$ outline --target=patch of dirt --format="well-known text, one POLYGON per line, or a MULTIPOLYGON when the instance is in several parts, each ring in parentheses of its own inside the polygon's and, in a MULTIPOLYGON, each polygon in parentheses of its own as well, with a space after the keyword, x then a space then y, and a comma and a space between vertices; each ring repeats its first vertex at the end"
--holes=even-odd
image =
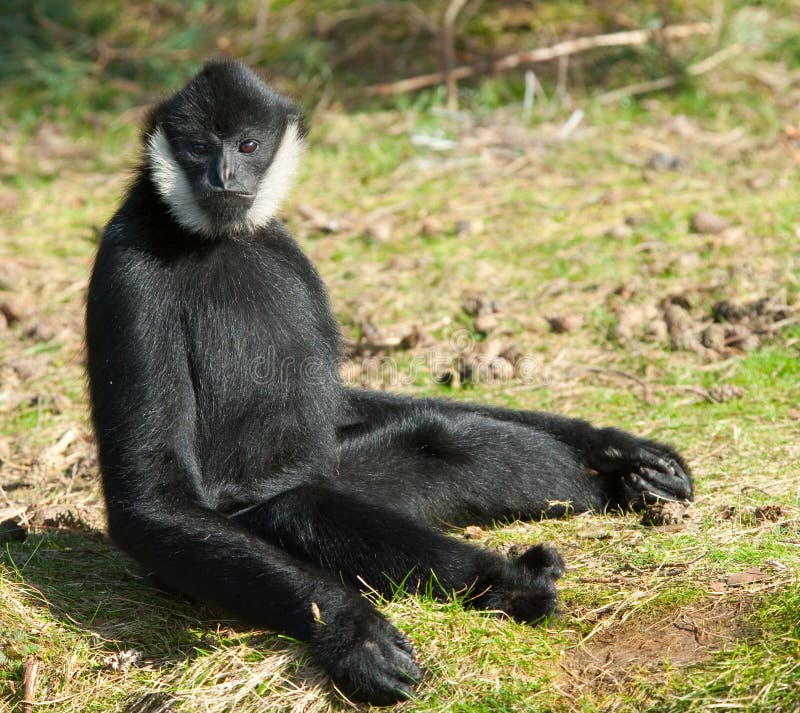
POLYGON ((715 517, 716 521, 738 521, 750 526, 766 527, 797 516, 797 511, 777 503, 767 503, 753 507, 744 507, 733 505, 725 505, 716 512, 715 517))
POLYGON ((661 621, 644 625, 630 621, 599 633, 581 645, 566 652, 560 663, 562 672, 560 687, 570 693, 579 694, 587 689, 614 691, 623 690, 633 680, 645 674, 653 684, 666 678, 668 671, 700 664, 710 659, 714 654, 748 633, 748 626, 744 620, 750 606, 746 598, 735 601, 722 601, 708 602, 687 608, 661 621))
MULTIPOLYGON (((619 316, 610 333, 618 341, 625 344, 635 341, 655 342, 668 342, 673 350, 694 352, 710 360, 728 357, 758 348, 763 343, 779 339, 784 329, 800 322, 800 310, 797 305, 789 305, 779 296, 766 296, 753 300, 715 300, 701 290, 669 295, 661 299, 658 305, 652 300, 640 304, 626 301, 632 296, 626 284, 613 292, 609 299, 609 306, 619 316)), ((719 400, 739 397, 725 393, 719 400)))

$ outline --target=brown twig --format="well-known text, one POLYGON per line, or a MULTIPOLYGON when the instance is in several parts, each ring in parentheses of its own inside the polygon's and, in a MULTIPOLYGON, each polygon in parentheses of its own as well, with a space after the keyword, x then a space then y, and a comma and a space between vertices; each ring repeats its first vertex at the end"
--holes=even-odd
POLYGON ((566 40, 549 47, 515 53, 491 62, 484 67, 465 65, 455 67, 447 74, 440 72, 414 77, 396 82, 378 84, 365 89, 368 95, 386 96, 420 89, 447 81, 449 75, 454 81, 474 76, 483 73, 497 73, 574 54, 601 47, 638 46, 652 41, 657 37, 667 40, 677 40, 699 35, 709 35, 713 30, 711 23, 693 23, 662 28, 658 30, 643 30, 626 31, 566 40))
POLYGON ((23 700, 20 707, 21 713, 32 713, 35 700, 35 690, 40 667, 40 661, 31 655, 26 660, 23 667, 23 700))
MULTIPOLYGON (((673 75, 629 85, 600 95, 595 99, 600 103, 605 104, 614 103, 621 99, 670 88, 676 85, 679 77, 673 75)), ((727 47, 688 67, 686 73, 691 76, 699 76, 711 70, 729 58, 738 54, 742 47, 738 42, 727 47)))
POLYGON ((447 106, 449 110, 456 111, 458 107, 457 80, 453 75, 453 69, 455 65, 455 23, 458 15, 468 0, 450 0, 444 14, 442 35, 443 65, 447 86, 447 106))

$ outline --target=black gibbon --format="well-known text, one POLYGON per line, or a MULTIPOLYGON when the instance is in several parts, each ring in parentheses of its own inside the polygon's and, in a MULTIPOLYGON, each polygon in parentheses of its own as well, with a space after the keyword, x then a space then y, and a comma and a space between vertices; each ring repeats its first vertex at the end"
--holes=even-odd
POLYGON ((123 204, 107 226, 97 254, 88 296, 87 337, 91 402, 112 539, 164 585, 249 622, 309 642, 317 661, 347 696, 384 705, 408 697, 422 676, 412 644, 358 592, 363 584, 388 594, 396 582, 413 591, 435 578, 437 592, 467 591, 472 606, 502 611, 520 621, 534 622, 554 612, 557 604, 555 581, 564 571, 558 552, 539 544, 513 560, 443 534, 442 527, 557 514, 552 502, 569 502, 573 512, 635 506, 652 499, 691 499, 690 471, 674 449, 624 432, 550 414, 401 396, 347 387, 339 379, 340 333, 318 272, 274 215, 292 185, 307 134, 299 110, 237 61, 212 61, 180 91, 154 108, 143 132, 144 157, 123 204))

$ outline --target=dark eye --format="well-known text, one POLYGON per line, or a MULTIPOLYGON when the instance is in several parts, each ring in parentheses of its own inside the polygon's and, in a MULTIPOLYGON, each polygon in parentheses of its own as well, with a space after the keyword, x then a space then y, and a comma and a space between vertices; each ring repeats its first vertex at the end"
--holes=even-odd
POLYGON ((199 156, 205 154, 208 150, 208 145, 204 143, 198 143, 200 142, 192 144, 191 149, 192 153, 199 156))
POLYGON ((243 153, 248 154, 253 153, 258 147, 258 143, 254 140, 249 139, 241 142, 239 146, 239 151, 243 153))

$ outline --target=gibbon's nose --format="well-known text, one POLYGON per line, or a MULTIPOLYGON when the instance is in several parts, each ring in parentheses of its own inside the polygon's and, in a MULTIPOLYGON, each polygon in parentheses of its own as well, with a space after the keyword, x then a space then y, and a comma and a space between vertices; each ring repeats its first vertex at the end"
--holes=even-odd
POLYGON ((235 161, 227 152, 222 151, 217 159, 211 162, 209 169, 209 185, 213 190, 224 191, 235 191, 239 189, 239 184, 235 176, 235 161))

